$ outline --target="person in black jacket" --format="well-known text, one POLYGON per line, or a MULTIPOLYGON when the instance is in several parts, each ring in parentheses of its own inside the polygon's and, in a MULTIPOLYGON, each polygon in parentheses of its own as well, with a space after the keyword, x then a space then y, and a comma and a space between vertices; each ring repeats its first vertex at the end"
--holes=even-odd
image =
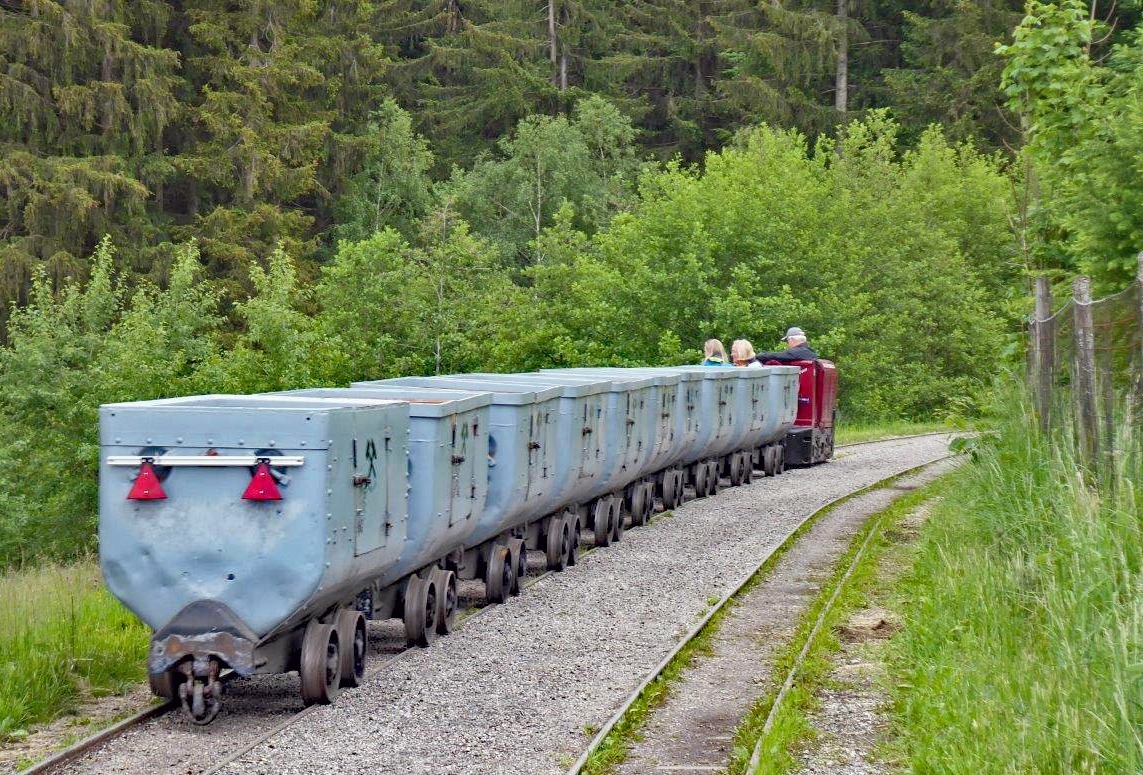
POLYGON ((769 361, 777 361, 785 363, 802 360, 818 360, 819 356, 813 349, 808 346, 807 338, 803 330, 797 327, 790 327, 786 334, 787 349, 783 351, 757 353, 756 361, 763 364, 769 361))

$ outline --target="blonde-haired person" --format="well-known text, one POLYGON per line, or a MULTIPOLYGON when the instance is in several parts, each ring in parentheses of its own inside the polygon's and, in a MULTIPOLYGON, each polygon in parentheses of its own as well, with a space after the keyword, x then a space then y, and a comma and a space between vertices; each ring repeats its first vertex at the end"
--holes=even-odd
POLYGON ((700 365, 707 366, 728 366, 725 349, 723 343, 718 339, 712 339, 706 341, 704 345, 704 359, 700 365))
POLYGON ((755 359, 755 351, 750 341, 745 339, 734 340, 731 349, 731 359, 734 366, 739 367, 762 367, 755 359))

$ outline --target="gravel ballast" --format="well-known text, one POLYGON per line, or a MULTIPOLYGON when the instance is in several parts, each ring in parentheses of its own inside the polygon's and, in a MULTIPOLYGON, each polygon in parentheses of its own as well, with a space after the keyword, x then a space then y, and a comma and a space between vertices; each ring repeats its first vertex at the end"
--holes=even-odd
MULTIPOLYGON (((827 502, 900 471, 947 455, 948 436, 941 434, 840 449, 834 462, 725 490, 713 498, 689 502, 672 515, 659 515, 649 527, 629 530, 618 545, 586 555, 576 567, 543 578, 522 595, 465 623, 457 632, 372 673, 361 688, 345 692, 334 705, 315 710, 222 770, 227 773, 391 772, 406 775, 562 773, 595 732, 716 599, 749 572, 809 514, 827 502)), ((261 690, 245 689, 211 728, 193 728, 173 714, 133 731, 73 764, 69 772, 201 772, 257 737, 298 707, 296 675, 263 680, 266 704, 282 710, 256 712, 261 690)))
POLYGON ((636 775, 664 771, 722 771, 730 761, 735 733, 748 709, 784 678, 772 674, 775 653, 788 645, 805 612, 833 574, 838 563, 864 525, 909 490, 920 487, 952 469, 959 457, 930 465, 921 471, 897 480, 895 486, 873 490, 849 499, 826 513, 784 553, 761 582, 740 596, 708 640, 709 649, 694 657, 666 698, 645 720, 624 761, 616 768, 618 775, 636 775))

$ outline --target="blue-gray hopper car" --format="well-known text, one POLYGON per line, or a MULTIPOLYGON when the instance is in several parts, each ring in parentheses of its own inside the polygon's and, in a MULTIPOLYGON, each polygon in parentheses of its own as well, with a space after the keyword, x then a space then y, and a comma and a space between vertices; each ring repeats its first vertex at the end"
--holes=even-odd
POLYGON ((247 396, 214 395, 107 405, 101 408, 100 553, 108 588, 154 630, 147 666, 154 693, 179 701, 195 723, 211 722, 222 706, 221 675, 298 672, 305 703, 326 703, 364 678, 368 619, 402 619, 409 645, 427 646, 454 625, 458 578, 483 580, 489 602, 503 602, 519 592, 529 550, 543 551, 552 570, 575 564, 585 534, 599 547, 621 539, 625 527, 645 524, 657 509, 716 492, 722 479, 733 485, 749 482, 755 467, 778 474, 784 440, 797 412, 799 369, 777 366, 748 369, 678 367, 575 369, 509 374, 465 374, 360 382, 349 388, 303 390, 247 396))

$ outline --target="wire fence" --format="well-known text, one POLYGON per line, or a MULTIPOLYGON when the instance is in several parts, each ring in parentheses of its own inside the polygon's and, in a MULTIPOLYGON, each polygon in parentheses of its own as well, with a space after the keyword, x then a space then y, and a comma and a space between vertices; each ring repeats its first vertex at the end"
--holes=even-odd
POLYGON ((1036 310, 1031 322, 1028 374, 1042 431, 1046 433, 1067 432, 1080 447, 1081 457, 1093 467, 1104 467, 1113 473, 1117 459, 1136 451, 1139 434, 1135 433, 1143 405, 1143 253, 1139 255, 1139 276, 1124 291, 1092 301, 1090 278, 1080 276, 1074 280, 1072 297, 1057 311, 1051 313, 1051 292, 1046 278, 1036 279, 1036 310))

